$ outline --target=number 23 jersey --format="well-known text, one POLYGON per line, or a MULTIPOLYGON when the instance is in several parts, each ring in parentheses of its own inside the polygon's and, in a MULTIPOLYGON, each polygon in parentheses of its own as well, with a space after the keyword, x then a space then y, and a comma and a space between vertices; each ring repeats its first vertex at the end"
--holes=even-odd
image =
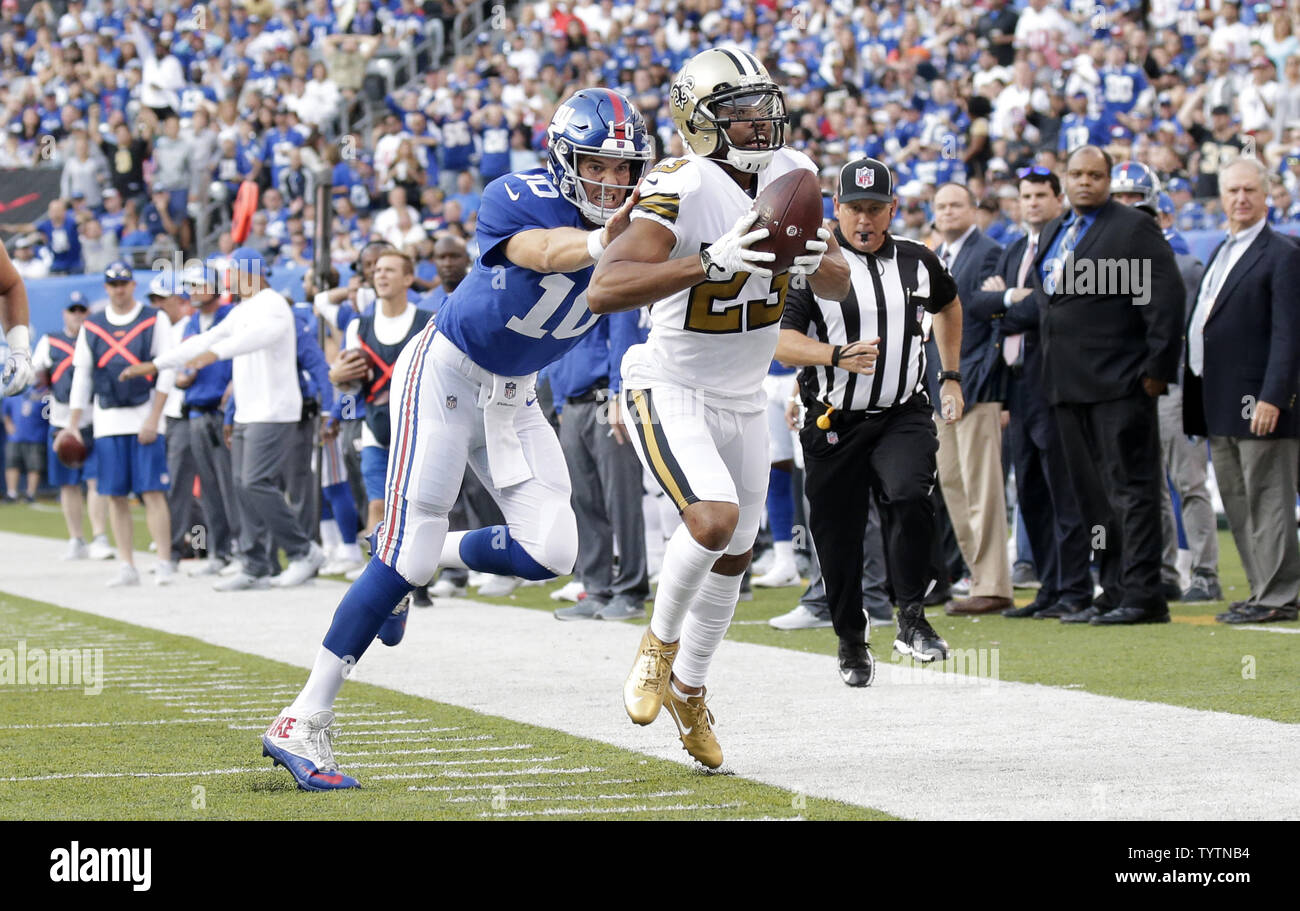
POLYGON ((589 230, 578 209, 559 194, 542 168, 502 176, 488 184, 483 193, 477 224, 478 258, 469 272, 442 305, 436 317, 437 329, 478 365, 500 376, 528 376, 567 352, 600 318, 586 306, 586 293, 594 266, 567 273, 540 273, 515 265, 505 255, 509 239, 523 231, 564 227, 589 230))
MULTIPOLYGON (((781 316, 790 277, 786 272, 766 281, 743 271, 726 281, 703 282, 654 303, 650 312, 651 330, 647 343, 629 349, 623 363, 624 383, 634 389, 664 383, 691 388, 721 406, 748 411, 762 411, 767 403, 762 388, 777 343, 781 316)), ((771 182, 800 167, 817 173, 813 162, 801 152, 787 148, 776 151, 771 162, 758 173, 755 197, 750 197, 716 161, 695 155, 666 159, 650 171, 639 187, 641 196, 631 218, 648 218, 672 231, 676 239, 669 258, 694 257, 727 232, 753 205, 754 199, 771 182)))

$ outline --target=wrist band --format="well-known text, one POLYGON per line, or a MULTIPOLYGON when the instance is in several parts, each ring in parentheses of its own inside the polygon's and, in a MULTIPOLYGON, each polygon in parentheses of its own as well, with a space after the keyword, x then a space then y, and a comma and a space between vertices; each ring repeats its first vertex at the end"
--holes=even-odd
POLYGON ((833 347, 831 358, 831 364, 833 367, 837 367, 842 353, 842 346, 837 345, 833 347))
POLYGON ((15 325, 6 333, 6 342, 11 351, 15 351, 30 352, 30 333, 27 325, 15 325))
POLYGON ((590 257, 594 260, 599 260, 605 248, 600 239, 603 229, 597 229, 588 233, 587 241, 587 250, 590 257))

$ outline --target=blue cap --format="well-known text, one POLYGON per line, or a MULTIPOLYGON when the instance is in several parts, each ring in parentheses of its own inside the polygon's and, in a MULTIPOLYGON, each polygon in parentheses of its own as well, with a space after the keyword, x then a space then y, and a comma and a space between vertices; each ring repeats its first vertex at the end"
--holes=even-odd
POLYGON ((80 308, 84 310, 88 310, 88 303, 84 294, 78 291, 72 291, 69 295, 65 310, 80 308))
POLYGON ((1133 139, 1133 135, 1129 130, 1124 127, 1119 125, 1114 125, 1109 132, 1112 139, 1133 139))
POLYGON ((104 274, 105 282, 125 282, 133 280, 132 270, 125 261, 117 260, 108 265, 104 274))
POLYGON ((1168 193, 1183 191, 1191 192, 1191 185, 1187 179, 1179 177, 1174 177, 1167 180, 1166 188, 1168 193))
POLYGON ((247 274, 266 275, 266 263, 261 253, 252 247, 241 247, 233 250, 229 257, 229 263, 231 268, 247 274))
POLYGON ((1176 208, 1170 196, 1165 192, 1160 192, 1157 198, 1157 209, 1160 214, 1175 214, 1176 208))

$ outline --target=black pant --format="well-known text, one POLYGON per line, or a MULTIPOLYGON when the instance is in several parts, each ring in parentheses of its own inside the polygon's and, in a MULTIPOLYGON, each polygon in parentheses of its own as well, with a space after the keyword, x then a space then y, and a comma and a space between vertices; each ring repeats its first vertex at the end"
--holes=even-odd
POLYGON ((841 639, 865 642, 867 622, 862 606, 861 587, 863 542, 870 498, 874 492, 880 511, 886 564, 893 598, 900 605, 921 604, 930 580, 928 544, 935 532, 935 513, 930 494, 936 484, 938 440, 927 399, 918 396, 903 405, 859 420, 857 415, 838 413, 829 432, 816 428, 815 419, 820 410, 812 410, 800 434, 804 454, 810 529, 822 570, 834 628, 841 639))
POLYGON ((1134 607, 1151 611, 1167 611, 1160 578, 1162 546, 1161 485, 1165 483, 1161 464, 1156 401, 1142 392, 1118 400, 1088 404, 1060 404, 1053 408, 1069 474, 1091 544, 1099 559, 1101 584, 1105 592, 1099 602, 1106 607, 1134 607))
POLYGON ((1047 605, 1063 602, 1077 608, 1087 607, 1092 601, 1093 584, 1089 568, 1089 538, 1076 500, 1059 434, 1049 413, 1041 422, 1048 426, 1029 427, 1013 401, 1008 435, 1015 466, 1018 501, 1032 547, 1036 571, 1042 586, 1036 600, 1047 605))

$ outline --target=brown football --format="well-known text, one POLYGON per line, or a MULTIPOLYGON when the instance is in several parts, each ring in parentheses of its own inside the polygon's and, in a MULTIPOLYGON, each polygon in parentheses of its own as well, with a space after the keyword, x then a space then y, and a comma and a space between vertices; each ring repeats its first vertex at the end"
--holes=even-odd
POLYGON ((787 272, 795 258, 806 253, 806 241, 817 239, 817 232, 823 222, 823 204, 818 179, 812 171, 800 168, 781 177, 769 184, 756 199, 752 209, 759 214, 750 230, 769 229, 769 236, 754 243, 751 249, 775 254, 776 259, 769 265, 775 274, 787 272))
POLYGON ((87 448, 83 441, 64 429, 57 434, 54 443, 54 452, 62 464, 71 469, 81 468, 84 464, 88 453, 87 448))

